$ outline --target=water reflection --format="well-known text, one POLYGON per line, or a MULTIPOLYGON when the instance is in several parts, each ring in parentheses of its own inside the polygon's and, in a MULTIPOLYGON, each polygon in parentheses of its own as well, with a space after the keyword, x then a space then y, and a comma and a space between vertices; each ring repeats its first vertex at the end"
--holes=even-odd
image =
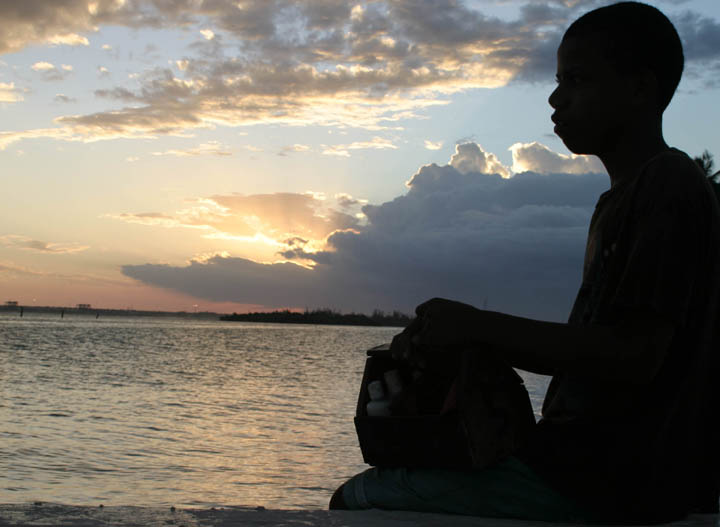
MULTIPOLYGON (((330 492, 345 478, 364 468, 352 421, 366 349, 390 339, 397 329, 385 328, 272 325, 155 319, 52 319, 36 316, 18 319, 0 316, 0 362, 5 390, 2 413, 0 465, 2 502, 21 502, 37 500, 81 504, 127 504, 193 506, 246 505, 291 508, 325 507, 330 492)), ((537 406, 545 389, 544 380, 531 377, 527 382, 537 406)))

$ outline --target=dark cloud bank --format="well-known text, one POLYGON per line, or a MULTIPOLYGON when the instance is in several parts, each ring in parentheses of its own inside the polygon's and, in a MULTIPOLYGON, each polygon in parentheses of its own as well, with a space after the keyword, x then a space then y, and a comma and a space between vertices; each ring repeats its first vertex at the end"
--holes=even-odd
POLYGON ((290 263, 260 264, 246 259, 218 256, 183 267, 151 264, 123 266, 123 274, 148 284, 175 290, 209 300, 258 304, 273 307, 333 307, 344 310, 369 311, 375 308, 409 310, 431 296, 443 296, 481 305, 486 301, 490 309, 557 321, 566 319, 579 283, 587 227, 598 195, 609 186, 606 174, 542 174, 526 172, 505 180, 498 175, 458 171, 454 166, 424 165, 410 180, 408 193, 382 205, 367 205, 363 209, 368 219, 367 225, 355 231, 337 231, 328 237, 329 250, 309 254, 295 246, 281 255, 288 260, 311 260, 316 264, 313 270, 290 263))

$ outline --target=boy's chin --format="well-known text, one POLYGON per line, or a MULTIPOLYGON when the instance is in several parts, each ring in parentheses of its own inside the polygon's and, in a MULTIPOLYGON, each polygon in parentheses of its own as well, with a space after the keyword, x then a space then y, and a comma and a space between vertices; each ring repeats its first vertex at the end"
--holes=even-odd
POLYGON ((597 155, 597 147, 587 142, 584 142, 575 138, 560 137, 563 142, 568 149, 574 154, 579 155, 597 155))

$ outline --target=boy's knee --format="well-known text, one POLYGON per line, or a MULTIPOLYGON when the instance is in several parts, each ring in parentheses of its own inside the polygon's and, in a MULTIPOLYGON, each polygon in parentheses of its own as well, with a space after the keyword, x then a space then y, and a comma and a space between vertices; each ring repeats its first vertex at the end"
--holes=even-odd
POLYGON ((349 510, 349 508, 345 502, 343 495, 343 491, 345 487, 345 484, 342 484, 334 493, 331 498, 329 504, 329 510, 349 510))

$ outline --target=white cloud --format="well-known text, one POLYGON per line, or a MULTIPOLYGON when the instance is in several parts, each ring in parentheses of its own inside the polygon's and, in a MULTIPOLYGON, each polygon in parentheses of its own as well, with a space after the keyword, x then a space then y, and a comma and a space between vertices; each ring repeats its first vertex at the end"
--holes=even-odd
POLYGON ((56 35, 48 38, 48 43, 55 45, 63 45, 76 46, 80 45, 84 46, 88 46, 89 42, 87 38, 82 36, 75 33, 66 33, 68 34, 56 35))
POLYGON ((443 141, 435 141, 425 140, 424 143, 425 148, 429 150, 437 150, 441 149, 443 145, 443 141))
POLYGON ((215 34, 212 30, 208 29, 203 29, 199 31, 201 34, 206 40, 210 40, 214 39, 215 35, 215 34))
POLYGON ((0 151, 4 150, 12 144, 26 139, 45 138, 51 138, 59 140, 81 140, 79 139, 74 139, 71 132, 69 130, 61 128, 51 128, 49 129, 38 129, 16 132, 0 132, 0 151))
POLYGON ((172 149, 161 152, 153 152, 154 156, 168 156, 186 157, 206 155, 223 156, 231 156, 232 154, 231 150, 226 146, 216 141, 211 141, 209 142, 200 144, 196 147, 184 149, 172 149))
POLYGON ((68 76, 73 71, 73 66, 64 64, 62 65, 60 70, 52 63, 45 61, 40 61, 35 63, 31 67, 31 69, 42 74, 44 80, 54 81, 61 80, 68 76))
POLYGON ((350 157, 350 150, 371 149, 398 149, 390 140, 375 136, 369 141, 357 141, 349 144, 327 145, 320 145, 323 149, 322 154, 325 155, 345 157, 350 157))
POLYGON ((333 156, 340 157, 344 157, 348 158, 351 157, 350 152, 346 149, 343 148, 339 145, 330 147, 323 145, 324 149, 322 152, 323 155, 333 156))
POLYGON ((298 152, 303 152, 308 151, 312 148, 308 145, 302 144, 295 144, 290 147, 293 151, 298 152))
MULTIPOLYGON (((225 255, 179 267, 148 264, 123 267, 123 273, 140 281, 217 301, 245 302, 277 307, 337 305, 346 310, 401 309, 408 311, 431 296, 444 296, 480 305, 487 298, 489 308, 525 316, 562 321, 567 315, 580 280, 587 226, 598 195, 608 187, 608 177, 598 174, 552 174, 522 173, 509 178, 470 170, 471 165, 488 169, 494 156, 479 149, 461 145, 453 158, 463 171, 451 165, 425 165, 411 178, 408 193, 380 205, 367 205, 362 208, 368 222, 329 232, 325 247, 313 246, 309 239, 317 239, 320 231, 306 236, 296 231, 279 255, 286 263, 264 264, 225 255), (287 260, 305 264, 301 266, 289 264, 287 260)), ((238 213, 251 211, 259 222, 265 214, 275 218, 276 234, 293 225, 298 211, 273 198, 273 207, 246 208, 270 198, 251 199, 232 204, 229 196, 221 205, 238 213)), ((359 204, 351 196, 335 196, 336 203, 359 204)), ((308 196, 297 203, 319 204, 318 199, 308 196)))
POLYGON ((14 83, 4 83, 0 82, 0 103, 11 103, 18 102, 23 100, 22 96, 15 87, 14 83))
POLYGON ((35 71, 46 71, 55 70, 56 68, 53 64, 45 61, 40 61, 35 63, 30 67, 35 71))
POLYGON ((512 170, 517 173, 528 171, 543 173, 561 173, 582 174, 590 172, 604 173, 605 169, 599 159, 594 156, 565 155, 551 151, 548 147, 537 142, 530 143, 516 143, 510 147, 513 160, 512 170))
POLYGON ((510 177, 511 173, 498 159, 494 154, 485 152, 480 146, 475 143, 470 142, 456 145, 456 149, 450 161, 449 165, 462 174, 472 173, 493 174, 499 174, 504 177, 510 177))

